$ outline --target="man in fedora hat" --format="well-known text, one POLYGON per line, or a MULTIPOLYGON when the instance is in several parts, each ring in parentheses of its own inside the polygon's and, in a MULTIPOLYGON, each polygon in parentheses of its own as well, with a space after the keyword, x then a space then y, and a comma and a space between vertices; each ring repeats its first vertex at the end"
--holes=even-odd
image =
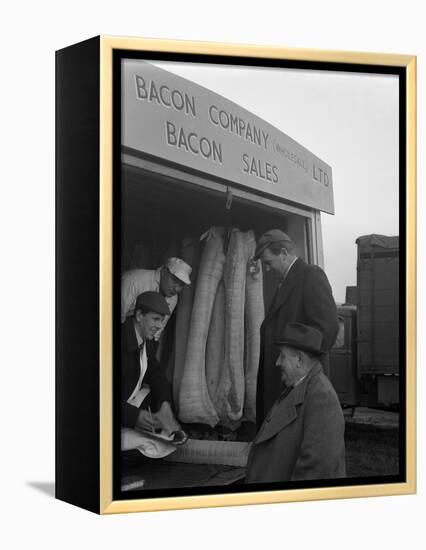
POLYGON ((124 323, 127 316, 132 316, 137 298, 141 293, 148 291, 159 292, 165 299, 168 305, 170 312, 164 318, 163 324, 156 333, 155 338, 157 340, 169 317, 176 306, 179 294, 185 285, 191 285, 190 275, 193 269, 185 262, 181 258, 172 257, 167 260, 166 264, 155 270, 139 269, 134 269, 126 272, 122 275, 121 282, 121 322, 124 323))
POLYGON ((268 309, 261 327, 261 344, 257 386, 257 427, 259 428, 268 411, 276 400, 282 389, 279 373, 274 366, 278 355, 278 349, 273 346, 273 342, 281 336, 286 325, 291 322, 298 322, 317 328, 323 334, 321 362, 325 373, 328 374, 328 352, 334 344, 338 331, 337 309, 329 282, 325 273, 319 266, 308 264, 297 256, 295 245, 287 234, 276 228, 265 233, 259 238, 255 253, 255 259, 260 259, 266 271, 272 270, 279 276, 278 288, 268 309))
POLYGON ((171 406, 172 400, 171 389, 161 365, 157 360, 152 347, 147 346, 148 342, 153 339, 158 330, 163 324, 165 316, 171 314, 168 305, 164 297, 160 293, 148 291, 139 295, 136 300, 134 312, 132 317, 128 317, 122 326, 121 341, 121 427, 135 428, 153 432, 157 430, 173 438, 173 443, 183 443, 186 439, 186 435, 182 430, 175 416, 171 406))
POLYGON ((279 355, 275 365, 286 387, 268 414, 256 436, 249 455, 246 476, 246 483, 326 479, 333 479, 345 477, 344 417, 337 395, 328 378, 323 374, 320 359, 322 351, 322 334, 315 328, 299 323, 288 323, 282 337, 275 342, 279 348, 279 355))

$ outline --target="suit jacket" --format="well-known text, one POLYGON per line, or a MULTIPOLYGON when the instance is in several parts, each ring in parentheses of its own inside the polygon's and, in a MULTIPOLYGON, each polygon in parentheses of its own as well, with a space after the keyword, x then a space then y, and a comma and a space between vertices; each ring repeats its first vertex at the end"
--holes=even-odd
MULTIPOLYGON (((332 295, 331 287, 323 270, 318 266, 308 264, 299 257, 293 265, 266 313, 265 318, 261 326, 261 343, 257 387, 257 424, 259 428, 268 412, 283 390, 280 370, 275 364, 279 354, 279 347, 272 343, 282 337, 285 326, 290 322, 297 322, 312 326, 321 331, 323 335, 322 348, 324 352, 328 352, 334 344, 338 331, 338 322, 336 305, 332 295)), ((328 358, 321 360, 327 373, 328 358)))
MULTIPOLYGON (((132 318, 128 318, 121 327, 121 426, 134 428, 140 409, 127 403, 139 379, 140 373, 140 353, 132 318)), ((153 412, 157 411, 163 401, 167 401, 171 403, 172 399, 170 386, 162 367, 155 357, 155 347, 150 345, 147 341, 147 369, 143 379, 143 384, 147 384, 151 387, 151 392, 142 404, 140 408, 146 408, 149 404, 153 412)))
POLYGON ((296 480, 332 479, 345 477, 344 416, 336 393, 327 377, 323 373, 319 361, 303 381, 281 400, 277 401, 265 420, 254 441, 249 454, 246 477, 247 483, 260 482, 276 482, 296 480))

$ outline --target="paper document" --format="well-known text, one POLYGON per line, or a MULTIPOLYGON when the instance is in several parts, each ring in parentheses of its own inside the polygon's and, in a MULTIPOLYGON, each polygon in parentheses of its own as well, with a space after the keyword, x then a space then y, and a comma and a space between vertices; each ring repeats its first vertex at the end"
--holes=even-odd
POLYGON ((150 387, 148 386, 143 386, 142 388, 137 391, 133 393, 127 401, 129 404, 139 408, 147 396, 150 392, 150 387))
POLYGON ((174 452, 176 448, 172 443, 153 437, 149 433, 129 428, 121 428, 121 450, 126 451, 136 449, 146 456, 152 458, 162 458, 174 452))

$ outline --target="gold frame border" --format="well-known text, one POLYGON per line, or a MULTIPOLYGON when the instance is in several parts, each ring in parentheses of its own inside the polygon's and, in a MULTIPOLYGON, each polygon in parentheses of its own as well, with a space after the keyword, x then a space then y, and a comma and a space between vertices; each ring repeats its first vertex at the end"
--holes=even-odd
POLYGON ((101 36, 100 42, 100 240, 99 274, 100 278, 100 348, 100 514, 257 504, 409 494, 416 493, 416 57, 411 55, 300 49, 265 46, 101 36), (406 140, 407 166, 407 312, 407 368, 406 377, 407 429, 406 433, 407 467, 407 481, 402 483, 260 492, 113 501, 112 496, 112 425, 112 209, 112 62, 114 49, 142 50, 147 51, 281 59, 395 66, 406 68, 406 87, 407 129, 406 140))

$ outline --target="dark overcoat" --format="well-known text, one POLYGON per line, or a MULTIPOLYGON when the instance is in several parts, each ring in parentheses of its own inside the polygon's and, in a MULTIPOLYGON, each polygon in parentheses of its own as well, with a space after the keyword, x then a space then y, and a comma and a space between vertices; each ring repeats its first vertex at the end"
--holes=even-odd
POLYGON ((345 477, 344 416, 336 393, 330 382, 322 371, 319 361, 302 382, 280 401, 279 398, 267 416, 252 445, 248 459, 246 477, 247 483, 293 481, 298 480, 333 479, 345 477))
POLYGON ((261 344, 257 386, 256 421, 259 428, 266 415, 281 393, 283 389, 280 370, 275 364, 279 354, 279 348, 272 343, 282 337, 286 325, 290 322, 299 322, 317 328, 323 334, 322 351, 326 352, 322 361, 326 374, 328 370, 328 353, 336 339, 338 331, 337 309, 329 282, 324 272, 319 266, 308 264, 298 257, 271 303, 261 327, 261 344))
MULTIPOLYGON (((136 336, 133 319, 128 317, 125 322, 121 325, 121 363, 120 367, 121 373, 121 427, 127 427, 134 428, 140 409, 127 403, 127 401, 133 392, 140 376, 140 352, 136 336)), ((166 401, 172 403, 172 398, 170 385, 166 377, 162 366, 155 357, 155 346, 150 346, 147 341, 147 369, 142 382, 150 386, 151 391, 140 407, 145 408, 149 405, 154 413, 157 411, 162 402, 166 401)))

